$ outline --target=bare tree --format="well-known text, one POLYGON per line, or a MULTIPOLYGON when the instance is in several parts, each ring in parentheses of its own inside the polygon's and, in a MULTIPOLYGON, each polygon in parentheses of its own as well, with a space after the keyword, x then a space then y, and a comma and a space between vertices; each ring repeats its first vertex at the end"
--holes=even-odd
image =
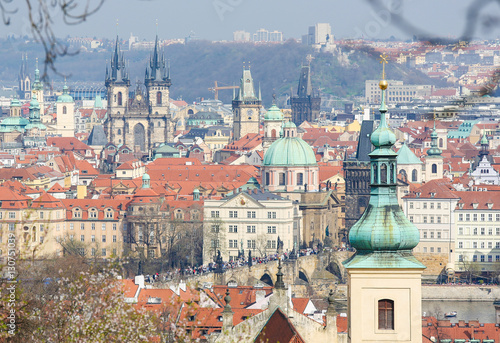
POLYGON ((57 34, 54 29, 54 25, 59 21, 67 25, 76 25, 86 21, 88 17, 96 13, 101 7, 105 0, 87 0, 83 1, 71 0, 26 0, 22 1, 4 0, 0 0, 0 10, 3 22, 7 26, 12 24, 15 19, 21 19, 27 11, 27 16, 29 23, 29 30, 33 38, 43 46, 45 53, 43 74, 41 79, 46 79, 48 68, 59 75, 55 64, 57 57, 78 53, 76 51, 69 51, 67 46, 57 38, 57 34), (61 19, 57 18, 60 13, 61 19))
POLYGON ((225 247, 225 226, 223 221, 219 218, 213 218, 205 223, 204 232, 203 243, 207 249, 209 255, 204 257, 206 258, 214 259, 217 254, 218 250, 224 251, 225 247))

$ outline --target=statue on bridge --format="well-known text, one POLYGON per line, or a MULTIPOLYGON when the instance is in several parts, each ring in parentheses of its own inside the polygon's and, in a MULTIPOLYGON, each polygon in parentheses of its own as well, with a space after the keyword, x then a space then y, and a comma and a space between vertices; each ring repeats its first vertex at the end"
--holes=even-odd
POLYGON ((248 259, 248 266, 251 267, 253 263, 252 258, 251 250, 249 250, 248 259))
POLYGON ((284 243, 280 238, 278 235, 277 242, 277 253, 279 254, 281 253, 283 249, 284 243))
POLYGON ((216 264, 216 268, 214 270, 215 273, 223 273, 223 261, 222 259, 220 250, 218 250, 217 256, 215 262, 216 264))

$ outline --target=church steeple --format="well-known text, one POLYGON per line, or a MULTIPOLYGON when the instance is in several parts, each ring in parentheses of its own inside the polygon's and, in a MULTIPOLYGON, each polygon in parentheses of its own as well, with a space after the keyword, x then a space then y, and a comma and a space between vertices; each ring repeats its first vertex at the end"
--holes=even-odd
POLYGON ((481 147, 481 149, 479 153, 479 161, 482 161, 483 157, 488 156, 489 154, 489 142, 487 137, 484 133, 480 141, 481 147))
POLYGON ((153 53, 150 57, 150 62, 146 69, 145 75, 146 83, 153 81, 160 82, 169 81, 169 72, 165 58, 163 54, 160 50, 159 41, 158 35, 156 35, 153 53))
MULTIPOLYGON (((379 85, 382 92, 382 100, 380 108, 381 118, 379 127, 373 132, 371 140, 375 148, 370 154, 371 179, 369 203, 362 216, 350 230, 349 239, 351 246, 356 249, 356 253, 343 263, 348 273, 348 311, 349 315, 348 334, 351 342, 370 342, 377 341, 422 343, 421 310, 421 276, 425 266, 413 256, 412 250, 419 242, 419 231, 406 217, 398 204, 396 176, 397 166, 396 153, 391 149, 397 139, 386 123, 387 108, 385 103, 388 84, 384 73, 379 85)), ((382 63, 387 63, 387 56, 382 55, 382 63)))
POLYGON ((390 259, 392 268, 422 268, 421 264, 412 256, 411 251, 419 242, 419 231, 405 216, 398 204, 397 193, 397 164, 396 159, 397 155, 392 149, 397 137, 388 126, 386 120, 387 107, 385 102, 386 98, 386 90, 388 86, 384 73, 379 85, 382 91, 382 99, 380 108, 381 118, 379 126, 371 135, 371 141, 375 148, 369 155, 371 162, 371 187, 369 204, 362 217, 351 229, 349 235, 350 245, 358 250, 355 255, 344 263, 347 268, 359 268, 359 265, 365 265, 371 268, 385 268, 390 259))
POLYGON ((438 141, 437 143, 438 138, 438 134, 437 134, 435 121, 434 119, 433 131, 432 129, 431 138, 431 148, 427 151, 427 155, 431 157, 441 157, 442 150, 438 148, 438 141))
POLYGON ((130 84, 130 82, 124 56, 120 49, 120 44, 118 35, 117 34, 114 52, 112 55, 110 65, 110 71, 106 66, 106 82, 107 84, 111 82, 117 83, 121 83, 130 84))

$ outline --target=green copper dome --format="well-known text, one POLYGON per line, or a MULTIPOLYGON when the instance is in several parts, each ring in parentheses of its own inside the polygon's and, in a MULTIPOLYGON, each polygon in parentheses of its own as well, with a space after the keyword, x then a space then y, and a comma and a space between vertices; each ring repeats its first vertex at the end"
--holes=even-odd
POLYGON ((33 109, 39 108, 40 106, 38 101, 36 95, 33 95, 33 96, 30 102, 30 110, 33 109))
POLYGON ((21 104, 18 98, 13 98, 11 101, 11 102, 10 106, 13 107, 21 107, 21 104))
POLYGON ((385 104, 385 90, 382 95, 383 99, 382 100, 382 104, 380 108, 381 115, 381 119, 380 124, 376 130, 372 134, 370 139, 372 143, 375 147, 381 147, 392 146, 396 141, 396 136, 390 129, 387 125, 385 115, 386 111, 387 113, 387 108, 385 104))
POLYGON ((300 166, 317 165, 315 155, 312 149, 305 141, 298 137, 283 137, 274 142, 265 153, 263 165, 266 166, 300 166))
POLYGON ((66 84, 66 82, 63 87, 63 94, 61 95, 57 98, 57 102, 62 103, 73 103, 74 101, 73 97, 70 95, 69 94, 68 88, 66 84))
POLYGON ((266 113, 264 117, 264 120, 276 121, 280 121, 283 120, 283 115, 280 109, 274 104, 273 104, 266 113))
POLYGON ((397 268, 414 268, 421 269, 426 268, 412 255, 411 250, 419 244, 419 231, 406 217, 398 204, 397 193, 397 155, 391 148, 397 139, 386 123, 386 115, 385 96, 387 84, 384 79, 385 83, 381 82, 382 96, 382 103, 380 108, 381 118, 380 125, 372 134, 371 140, 376 149, 370 153, 371 185, 369 203, 361 218, 349 231, 349 243, 357 250, 354 255, 343 263, 347 269, 356 268, 380 269, 397 268))

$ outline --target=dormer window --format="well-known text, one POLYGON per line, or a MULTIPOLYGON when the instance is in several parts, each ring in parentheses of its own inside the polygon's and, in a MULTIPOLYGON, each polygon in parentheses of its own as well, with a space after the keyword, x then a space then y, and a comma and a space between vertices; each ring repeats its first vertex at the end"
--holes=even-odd
POLYGON ((430 194, 431 198, 434 198, 436 194, 437 193, 431 192, 430 194))
POLYGON ((488 208, 488 209, 492 209, 493 207, 493 203, 488 203, 486 204, 488 208))
POLYGON ((464 203, 459 203, 458 205, 459 209, 463 209, 464 205, 464 203))
POLYGON ((478 205, 478 203, 472 203, 472 205, 473 209, 477 209, 478 205))

